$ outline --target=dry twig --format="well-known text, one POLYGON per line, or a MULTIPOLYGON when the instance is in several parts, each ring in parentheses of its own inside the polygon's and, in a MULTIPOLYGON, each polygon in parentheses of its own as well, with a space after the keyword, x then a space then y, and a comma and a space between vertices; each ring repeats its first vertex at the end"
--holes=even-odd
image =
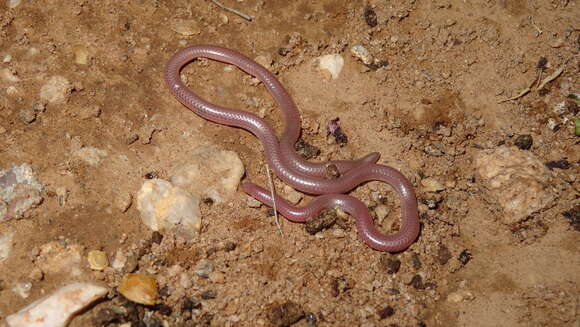
POLYGON ((231 12, 249 21, 251 21, 255 18, 254 17, 243 13, 235 9, 227 7, 221 3, 216 0, 211 0, 212 2, 224 10, 231 12))
POLYGON ((275 198, 275 194, 273 181, 272 178, 268 165, 266 165, 267 174, 272 198, 274 214, 275 216, 275 221, 281 235, 283 235, 283 233, 279 219, 275 198))

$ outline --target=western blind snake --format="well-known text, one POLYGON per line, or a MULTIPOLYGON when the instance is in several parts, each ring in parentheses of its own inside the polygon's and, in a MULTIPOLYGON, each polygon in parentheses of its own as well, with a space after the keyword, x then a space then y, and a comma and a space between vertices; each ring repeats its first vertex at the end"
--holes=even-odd
POLYGON ((312 163, 305 160, 296 153, 293 147, 300 134, 300 118, 298 110, 288 93, 272 73, 249 58, 232 50, 216 46, 200 45, 182 49, 171 58, 165 68, 165 81, 170 91, 179 101, 193 112, 206 119, 220 124, 242 128, 254 134, 263 144, 268 162, 275 174, 283 181, 296 189, 310 194, 319 195, 303 208, 295 207, 277 195, 272 199, 271 193, 254 184, 246 183, 241 186, 244 191, 270 207, 275 199, 279 212, 291 221, 302 222, 326 208, 339 207, 356 218, 359 237, 375 250, 393 252, 403 251, 415 241, 419 233, 419 223, 416 197, 412 186, 402 174, 391 167, 375 164, 379 157, 378 153, 372 153, 360 159, 352 161, 332 161, 325 163, 312 163), (186 64, 199 57, 207 58, 236 66, 261 81, 283 111, 285 122, 285 128, 280 141, 265 120, 252 113, 224 107, 210 103, 194 94, 181 80, 180 71, 186 64), (377 230, 366 206, 358 199, 344 194, 362 183, 374 180, 383 181, 391 185, 397 192, 401 198, 402 224, 399 232, 388 236, 377 230), (341 174, 337 179, 329 180, 324 178, 325 170, 329 164, 335 165, 341 174))

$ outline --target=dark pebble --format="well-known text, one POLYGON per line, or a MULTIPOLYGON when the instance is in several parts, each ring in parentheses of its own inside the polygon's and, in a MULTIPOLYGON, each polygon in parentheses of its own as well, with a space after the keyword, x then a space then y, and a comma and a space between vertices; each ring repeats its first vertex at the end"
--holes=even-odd
POLYGON ((155 171, 151 171, 153 172, 149 172, 144 175, 144 178, 147 179, 154 179, 159 177, 159 173, 155 171))
POLYGON ((576 231, 580 231, 580 206, 576 207, 562 213, 563 216, 568 220, 571 225, 576 231))
POLYGON ((465 265, 472 259, 472 255, 469 250, 465 249, 460 254, 458 258, 460 262, 464 265, 465 265))
POLYGON ((542 97, 547 95, 547 93, 548 95, 550 91, 548 89, 544 88, 540 89, 538 92, 539 96, 543 96, 542 97))
POLYGON ((371 64, 366 65, 367 67, 373 71, 375 71, 379 69, 380 68, 388 66, 389 64, 388 60, 382 60, 380 61, 371 63, 371 64))
POLYGON ((151 236, 151 241, 156 244, 160 244, 163 239, 163 235, 159 232, 158 231, 154 231, 151 236))
POLYGON ((207 291, 203 291, 205 292, 201 293, 201 298, 204 300, 215 299, 217 297, 217 293, 213 290, 209 290, 207 291))
POLYGON ((378 315, 380 320, 393 316, 395 312, 393 308, 391 306, 387 306, 377 312, 378 315))
POLYGON ((367 6, 364 11, 364 19, 368 26, 373 27, 377 26, 378 22, 376 13, 372 8, 371 6, 367 6))
POLYGON ((341 176, 337 166, 334 164, 330 164, 325 167, 325 177, 330 180, 334 180, 341 176))
POLYGON ((320 153, 321 152, 319 148, 310 144, 305 142, 303 139, 299 139, 298 142, 295 143, 294 147, 300 156, 307 160, 310 159, 317 157, 320 153))
POLYGON ((413 267, 416 269, 420 269, 422 267, 422 263, 421 262, 418 254, 414 253, 413 252, 411 257, 412 259, 413 267))
POLYGON ((418 327, 427 327, 427 325, 423 322, 419 322, 418 325, 418 327))
POLYGON ((278 54, 281 56, 286 56, 290 51, 290 49, 286 48, 279 48, 278 50, 278 54))
POLYGON ((159 290, 159 293, 160 297, 167 297, 171 295, 171 292, 168 286, 165 286, 159 290))
POLYGON ((559 160, 555 161, 550 161, 545 163, 545 166, 552 170, 552 169, 556 168, 566 170, 570 168, 571 167, 570 163, 566 160, 559 160))
POLYGON ((544 70, 546 68, 547 60, 545 57, 540 57, 539 59, 536 67, 539 69, 544 70))
POLYGON ((167 316, 171 315, 172 311, 173 311, 171 307, 165 304, 160 304, 159 306, 158 304, 157 311, 162 315, 167 316))
POLYGON ((388 256, 382 256, 380 260, 380 266, 381 266, 383 270, 390 274, 394 274, 398 272, 400 268, 401 264, 400 260, 396 258, 392 258, 388 256))
POLYGON ((307 326, 310 327, 316 327, 317 325, 317 318, 315 314, 310 312, 306 313, 305 313, 304 317, 307 323, 307 326))
POLYGON ((94 324, 97 326, 106 326, 110 324, 115 323, 121 322, 121 320, 123 317, 121 314, 117 313, 111 309, 109 308, 106 308, 99 310, 95 315, 93 319, 94 324))
POLYGON ((437 284, 432 282, 428 282, 424 284, 425 289, 432 290, 437 288, 437 284))
POLYGON ((423 282, 423 279, 420 274, 419 276, 418 274, 414 276, 413 277, 411 281, 411 285, 416 289, 420 290, 425 289, 425 286, 423 282))
POLYGON ((519 135, 516 139, 514 143, 519 149, 524 150, 529 150, 533 144, 533 140, 531 135, 527 134, 523 135, 519 135))
POLYGON ((444 245, 440 245, 439 249, 438 250, 437 257, 438 261, 441 265, 445 265, 449 260, 452 256, 448 248, 444 245))
POLYGON ((389 295, 399 295, 400 293, 401 292, 397 289, 393 288, 389 288, 384 291, 389 295))
POLYGON ((298 321, 303 317, 305 313, 301 306, 293 302, 286 302, 282 304, 272 304, 266 313, 268 318, 273 326, 282 327, 290 326, 298 321))
POLYGON ((144 325, 144 327, 163 327, 163 325, 161 321, 155 318, 151 317, 146 317, 143 319, 144 325))
POLYGON ((334 136, 336 143, 342 146, 348 143, 348 138, 343 132, 340 126, 339 125, 339 118, 335 118, 337 119, 330 120, 327 125, 328 132, 333 136, 334 136))
POLYGON ((313 235, 325 229, 332 227, 336 222, 338 218, 334 209, 326 209, 316 216, 308 220, 305 225, 305 229, 309 234, 313 235))
POLYGON ((235 242, 233 241, 226 241, 224 245, 224 251, 229 252, 235 250, 236 246, 237 246, 235 242))

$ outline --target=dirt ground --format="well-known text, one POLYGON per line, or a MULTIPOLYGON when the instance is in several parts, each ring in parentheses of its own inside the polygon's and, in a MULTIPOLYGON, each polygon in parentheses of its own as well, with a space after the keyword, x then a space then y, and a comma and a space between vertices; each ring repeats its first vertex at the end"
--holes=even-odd
MULTIPOLYGON (((24 218, 0 222, 0 233, 13 233, 13 252, 0 265, 0 320, 72 281, 90 281, 110 288, 109 296, 75 318, 70 326, 204 326, 580 326, 580 261, 578 223, 578 142, 572 121, 578 110, 568 94, 579 93, 580 8, 574 0, 308 1, 222 0, 225 4, 255 17, 251 22, 221 9, 210 1, 25 1, 11 10, 3 0, 0 10, 0 171, 27 162, 43 186, 43 202, 24 218), (381 162, 396 167, 416 185, 422 228, 420 238, 407 250, 396 255, 374 251, 358 240, 353 220, 310 236, 303 225, 282 221, 282 236, 267 208, 250 208, 242 191, 225 204, 202 204, 203 232, 192 242, 154 234, 142 224, 134 198, 146 178, 168 179, 198 145, 211 144, 237 152, 247 169, 245 179, 266 186, 265 158, 259 140, 245 131, 208 122, 182 107, 166 89, 162 75, 165 63, 178 49, 194 44, 214 44, 234 49, 252 58, 264 57, 293 97, 302 114, 303 139, 322 151, 316 160, 354 158, 375 151, 382 153, 381 162), (472 160, 478 152, 503 146, 517 146, 520 135, 531 135, 534 144, 527 150, 543 162, 561 162, 550 170, 556 200, 522 222, 508 226, 502 222, 503 210, 486 196, 472 160), (132 271, 150 274, 159 282, 160 304, 153 306, 133 305, 114 289, 124 274, 132 271), (38 270, 39 247, 55 241, 64 246, 80 245, 83 257, 80 274, 38 270), (88 250, 103 250, 112 261, 120 249, 133 255, 134 264, 121 270, 90 271, 85 259, 88 250), (72 85, 63 103, 42 103, 39 90, 54 76, 64 76, 72 85), (318 71, 317 57, 328 54, 342 54, 345 66, 336 80, 318 71), (325 125, 338 117, 349 142, 341 147, 327 138, 325 125), (71 154, 86 146, 106 151, 98 165, 90 165, 71 154), (352 45, 363 45, 375 59, 375 65, 366 65, 350 54, 352 45), (194 20, 197 25, 189 36, 174 30, 178 20, 194 20), (202 260, 214 266, 209 279, 192 273, 202 260), (427 193, 421 180, 436 177, 445 189, 427 193), (14 288, 27 280, 32 285, 28 298, 14 288), (538 91, 534 87, 560 69, 564 70, 538 91), (570 111, 558 114, 552 108, 566 100, 570 111), (191 283, 178 279, 190 275, 191 283)), ((224 71, 225 64, 200 60, 183 70, 190 86, 200 95, 222 105, 257 112, 261 111, 279 133, 283 127, 282 116, 265 89, 239 70, 224 71)), ((376 208, 376 192, 390 210, 381 227, 385 232, 398 228, 398 198, 387 185, 372 181, 350 193, 376 208)))

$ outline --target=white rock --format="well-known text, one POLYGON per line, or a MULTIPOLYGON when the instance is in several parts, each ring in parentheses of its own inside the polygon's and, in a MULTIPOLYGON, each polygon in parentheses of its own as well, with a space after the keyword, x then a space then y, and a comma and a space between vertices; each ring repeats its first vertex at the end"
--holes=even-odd
POLYGON ((318 58, 319 64, 319 68, 322 72, 326 72, 330 74, 333 80, 338 78, 343 68, 344 64, 344 60, 342 56, 338 54, 330 54, 328 55, 322 56, 318 58))
POLYGON ((179 34, 186 36, 196 35, 200 33, 202 31, 201 30, 198 24, 195 20, 187 19, 175 19, 171 21, 170 26, 173 31, 179 34))
POLYGON ((196 148, 191 156, 191 162, 184 166, 178 169, 171 179, 172 183, 201 198, 209 198, 218 203, 222 203, 232 198, 236 191, 245 170, 241 160, 235 152, 223 150, 211 145, 207 145, 196 148))
POLYGON ((16 76, 16 75, 13 71, 8 68, 5 68, 0 71, 0 76, 5 80, 12 83, 15 83, 20 81, 20 78, 16 76))
POLYGON ((16 283, 14 287, 12 289, 13 292, 22 298, 24 299, 29 298, 32 287, 32 283, 29 281, 23 281, 25 282, 20 282, 16 283))
POLYGON ((13 234, 11 233, 7 233, 3 234, 0 234, 0 263, 1 263, 6 259, 9 257, 12 252, 12 246, 13 234))
POLYGON ((7 7, 11 9, 13 9, 17 7, 21 4, 21 0, 7 0, 7 7))
POLYGON ((360 45, 353 45, 350 50, 352 55, 362 61, 365 65, 369 65, 373 63, 373 57, 370 53, 364 46, 360 45))
POLYGON ((73 49, 75 63, 80 65, 84 65, 88 64, 89 57, 89 53, 88 49, 82 46, 78 46, 73 49))
POLYGON ((503 221, 506 225, 519 222, 525 219, 530 215, 549 206, 554 200, 555 191, 551 187, 551 176, 549 171, 539 159, 534 156, 531 152, 520 150, 514 147, 500 147, 496 149, 482 151, 475 155, 474 162, 477 173, 483 182, 487 196, 491 202, 496 201, 504 210, 503 221))
POLYGON ((284 185, 283 189, 284 191, 286 200, 293 204, 298 204, 303 197, 303 194, 295 190, 291 187, 287 185, 284 185))
POLYGON ((424 189, 425 192, 439 192, 445 190, 445 186, 435 178, 426 178, 420 181, 424 189))
POLYGON ((62 327, 66 326, 73 316, 78 312, 97 299, 103 297, 108 291, 106 288, 86 283, 74 283, 58 290, 54 293, 46 297, 39 299, 18 312, 7 317, 6 318, 7 327, 62 327))
POLYGON ((83 147, 73 152, 73 156, 77 157, 90 165, 94 167, 98 167, 103 159, 108 156, 108 152, 94 147, 83 147))
POLYGON ((61 76, 53 76, 41 87, 40 94, 40 99, 49 103, 59 104, 64 103, 67 101, 73 88, 71 84, 65 77, 61 76))
POLYGON ((153 231, 170 231, 187 238, 191 238, 199 233, 201 226, 201 216, 199 206, 199 198, 183 189, 174 185, 167 181, 159 179, 146 180, 137 195, 137 208, 141 214, 142 221, 153 231))
POLYGON ((77 244, 69 244, 65 246, 60 242, 54 241, 45 244, 41 246, 39 256, 35 259, 35 263, 41 270, 47 274, 58 275, 67 274, 73 276, 79 276, 82 272, 81 268, 83 247, 77 244))
POLYGON ((0 221, 9 219, 26 217, 30 209, 34 208, 40 204, 43 199, 40 192, 44 188, 36 181, 31 168, 28 164, 23 164, 19 166, 14 165, 10 170, 6 171, 0 170, 0 221))

